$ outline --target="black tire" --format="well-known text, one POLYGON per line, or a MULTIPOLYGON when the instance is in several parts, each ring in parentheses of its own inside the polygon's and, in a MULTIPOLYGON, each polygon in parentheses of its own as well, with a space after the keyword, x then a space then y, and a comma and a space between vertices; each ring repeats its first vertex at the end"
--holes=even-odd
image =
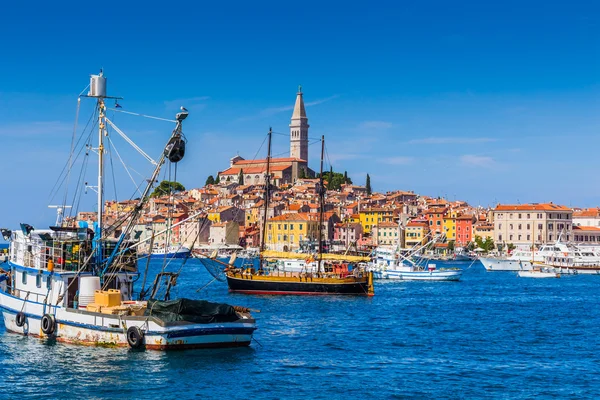
POLYGON ((127 338, 127 341, 129 345, 132 349, 137 349, 142 347, 144 343, 144 333, 136 326, 133 326, 129 327, 126 334, 127 338))
POLYGON ((18 312, 15 319, 15 322, 18 327, 22 327, 25 325, 26 317, 24 313, 22 312, 18 312))
POLYGON ((48 335, 52 335, 55 331, 56 327, 56 323, 54 315, 46 314, 42 317, 41 322, 41 329, 44 334, 48 335))

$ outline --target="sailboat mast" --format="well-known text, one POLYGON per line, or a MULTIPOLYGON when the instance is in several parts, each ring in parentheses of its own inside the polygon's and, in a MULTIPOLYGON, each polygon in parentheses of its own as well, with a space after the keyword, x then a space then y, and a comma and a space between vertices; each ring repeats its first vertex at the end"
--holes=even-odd
POLYGON ((99 113, 98 118, 98 170, 97 196, 98 218, 97 224, 99 233, 101 238, 102 232, 103 210, 103 183, 104 157, 103 135, 104 137, 105 124, 104 120, 105 114, 105 107, 104 100, 101 96, 98 100, 98 109, 99 113))
MULTIPOLYGON (((322 228, 323 222, 324 204, 324 200, 325 190, 323 182, 323 171, 324 149, 324 134, 322 137, 322 143, 320 164, 319 197, 319 211, 318 244, 318 273, 322 272, 321 271, 322 251, 322 228)), ((328 178, 331 179, 331 176, 328 178)))
POLYGON ((266 228, 268 208, 269 204, 270 192, 270 168, 271 150, 272 128, 270 127, 268 135, 268 152, 266 160, 265 190, 264 207, 264 211, 262 229, 261 239, 260 252, 265 251, 265 244, 266 228))

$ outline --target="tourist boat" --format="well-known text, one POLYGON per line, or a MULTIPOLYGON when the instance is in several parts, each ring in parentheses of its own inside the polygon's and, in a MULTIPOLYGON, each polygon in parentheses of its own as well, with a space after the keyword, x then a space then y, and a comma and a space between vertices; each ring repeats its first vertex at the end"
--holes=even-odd
MULTIPOLYGON (((405 255, 398 251, 390 253, 389 248, 384 248, 380 251, 378 247, 375 252, 375 256, 368 269, 373 272, 375 279, 408 280, 413 281, 459 281, 464 270, 457 268, 444 268, 438 269, 434 263, 423 264, 414 261, 414 254, 421 252, 425 247, 431 245, 429 244, 415 247, 409 254, 405 255)), ((433 238, 432 243, 440 241, 442 236, 433 238)))
POLYGON ((154 170, 133 211, 120 221, 118 226, 103 226, 104 184, 104 144, 110 139, 108 125, 125 138, 124 134, 106 115, 106 79, 102 73, 91 77, 89 97, 96 99, 95 113, 98 117, 98 152, 97 221, 91 230, 84 221, 75 226, 57 226, 42 230, 23 223, 20 230, 1 229, 2 236, 9 244, 9 259, 0 272, 0 311, 7 331, 37 337, 49 338, 62 342, 107 346, 127 346, 137 349, 174 349, 249 346, 256 326, 249 309, 198 300, 182 299, 170 300, 170 289, 175 283, 178 273, 162 272, 157 275, 153 285, 145 288, 145 280, 138 299, 134 301, 133 286, 139 276, 137 247, 141 244, 133 230, 161 168, 167 162, 176 163, 183 158, 185 151, 185 137, 182 130, 182 121, 189 115, 184 109, 176 115, 175 127, 159 159, 153 162, 154 170), (159 300, 158 293, 165 293, 159 300))
POLYGON ((558 241, 556 243, 543 245, 539 248, 532 251, 531 247, 521 247, 514 250, 510 256, 506 257, 480 257, 479 260, 487 271, 528 271, 532 269, 535 260, 541 261, 546 257, 550 257, 559 255, 564 256, 568 255, 571 251, 565 243, 558 241))
MULTIPOLYGON (((266 219, 269 201, 270 184, 271 130, 269 134, 265 181, 265 193, 263 231, 261 238, 261 253, 257 268, 252 265, 246 268, 234 265, 235 256, 227 263, 220 262, 215 256, 199 259, 216 277, 225 266, 224 275, 230 291, 249 294, 306 295, 359 295, 370 296, 374 295, 373 276, 360 261, 367 261, 366 257, 358 259, 350 256, 331 254, 322 254, 322 229, 318 229, 318 251, 316 255, 305 254, 303 258, 300 253, 280 253, 271 258, 264 251, 266 219), (287 264, 301 265, 305 269, 299 271, 293 268, 289 270, 280 270, 275 266, 282 260, 287 264)), ((323 226, 324 197, 326 190, 324 186, 322 177, 324 149, 324 137, 322 137, 321 160, 321 176, 318 189, 319 197, 319 227, 323 226)))

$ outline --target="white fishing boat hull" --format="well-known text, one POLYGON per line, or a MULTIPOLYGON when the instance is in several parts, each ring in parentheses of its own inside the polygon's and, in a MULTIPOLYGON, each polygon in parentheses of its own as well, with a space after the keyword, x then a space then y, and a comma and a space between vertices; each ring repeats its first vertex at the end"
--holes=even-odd
POLYGON ((479 260, 487 271, 530 271, 532 268, 532 263, 529 261, 503 259, 480 257, 479 260))
POLYGON ((33 337, 51 337, 61 342, 90 345, 124 347, 129 346, 126 334, 128 327, 137 326, 144 334, 144 348, 158 350, 248 346, 256 328, 254 320, 226 323, 165 323, 154 317, 134 316, 122 316, 51 306, 18 298, 0 291, 0 308, 7 331, 33 337), (50 336, 43 333, 41 327, 41 320, 44 314, 53 314, 56 320, 56 331, 50 336), (19 328, 16 322, 16 314, 21 311, 25 314, 25 324, 19 328))
POLYGON ((374 279, 386 280, 384 279, 394 280, 428 281, 459 281, 463 272, 462 270, 444 270, 422 271, 413 271, 391 270, 384 270, 374 271, 374 279))

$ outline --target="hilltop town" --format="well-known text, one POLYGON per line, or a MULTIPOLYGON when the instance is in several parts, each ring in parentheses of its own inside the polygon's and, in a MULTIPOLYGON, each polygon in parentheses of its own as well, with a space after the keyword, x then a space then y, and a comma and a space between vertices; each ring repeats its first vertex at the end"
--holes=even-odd
MULTIPOLYGON (((326 250, 345 251, 350 248, 367 251, 381 245, 405 248, 425 244, 434 237, 444 237, 434 245, 441 252, 458 247, 480 247, 487 251, 556 241, 560 236, 562 240, 585 244, 600 244, 600 209, 574 209, 550 203, 536 204, 500 204, 490 209, 472 206, 463 201, 452 201, 420 195, 411 191, 372 192, 369 181, 365 186, 354 185, 346 173, 333 184, 334 175, 326 173, 324 177, 327 190, 325 198, 323 232, 326 250)), ((236 154, 222 171, 208 178, 204 187, 177 191, 150 199, 135 229, 142 238, 165 231, 154 238, 157 243, 175 243, 207 249, 222 248, 257 248, 260 243, 261 228, 265 219, 264 200, 267 159, 248 160, 236 154)), ((265 248, 278 251, 315 250, 318 233, 318 177, 308 166, 308 135, 309 127, 302 89, 298 89, 290 123, 290 157, 270 159, 270 180, 273 187, 266 218, 265 248)), ((136 200, 106 202, 104 213, 108 225, 135 208, 136 200)), ((96 213, 83 212, 76 216, 78 220, 94 221, 96 213)))

